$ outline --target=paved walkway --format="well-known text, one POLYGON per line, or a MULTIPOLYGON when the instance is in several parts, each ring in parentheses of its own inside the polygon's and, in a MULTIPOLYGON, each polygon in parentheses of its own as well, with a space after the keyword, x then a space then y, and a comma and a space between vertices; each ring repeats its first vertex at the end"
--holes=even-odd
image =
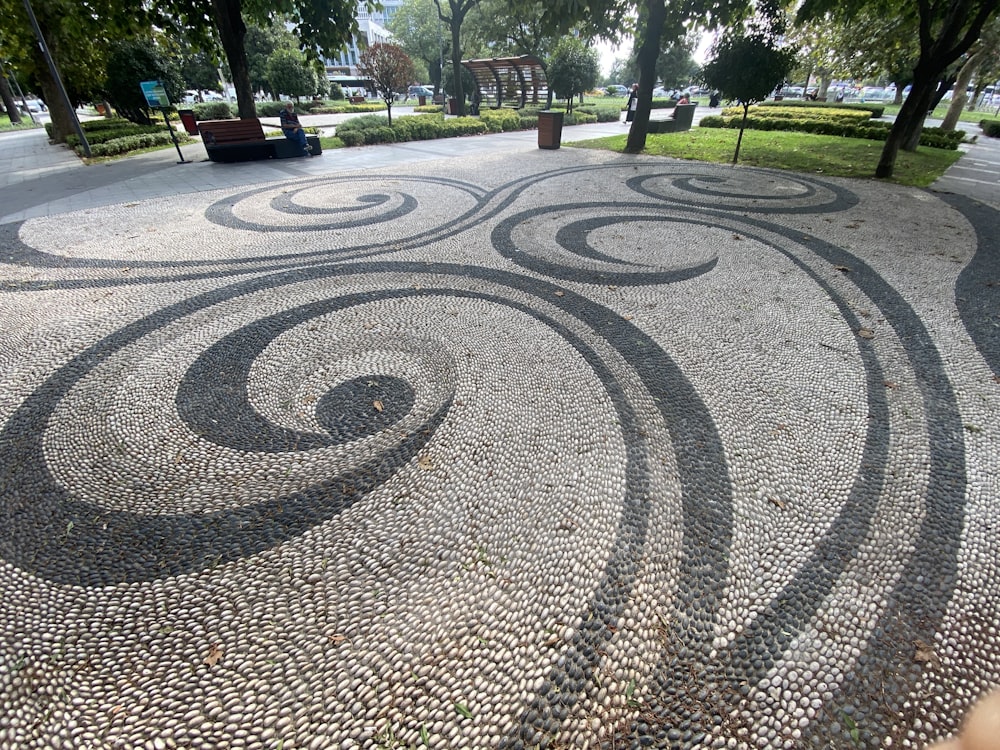
MULTIPOLYGON (((520 748, 534 747, 917 748, 954 730, 969 701, 1000 682, 1000 528, 997 523, 1000 472, 997 208, 965 196, 881 184, 572 149, 537 150, 532 133, 341 151, 284 163, 178 165, 168 151, 97 168, 29 159, 33 134, 1 137, 0 233, 0 748, 520 748)), ((622 132, 615 124, 567 133, 622 132)))

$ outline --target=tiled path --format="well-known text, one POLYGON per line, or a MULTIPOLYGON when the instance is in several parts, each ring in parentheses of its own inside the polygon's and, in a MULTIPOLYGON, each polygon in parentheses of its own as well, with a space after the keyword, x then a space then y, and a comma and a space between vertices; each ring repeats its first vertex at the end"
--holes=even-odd
MULTIPOLYGON (((999 377, 997 211, 966 198, 880 184, 574 150, 542 151, 510 140, 490 154, 399 163, 267 182, 126 198, 111 204, 4 207, 0 237, 0 748, 249 748, 918 747, 953 730, 968 702, 1000 681, 999 377)), ((161 166, 238 179, 244 165, 161 166)), ((130 180, 156 179, 137 165, 130 180)))

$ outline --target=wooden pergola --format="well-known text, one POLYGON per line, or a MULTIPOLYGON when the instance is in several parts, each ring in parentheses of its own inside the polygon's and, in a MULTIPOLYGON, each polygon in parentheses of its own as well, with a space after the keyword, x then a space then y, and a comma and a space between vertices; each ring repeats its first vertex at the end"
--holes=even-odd
POLYGON ((464 60, 461 64, 473 75, 481 106, 499 108, 505 105, 516 108, 524 108, 528 103, 539 104, 544 96, 546 108, 551 105, 551 94, 548 88, 544 64, 537 56, 523 55, 518 57, 464 60))

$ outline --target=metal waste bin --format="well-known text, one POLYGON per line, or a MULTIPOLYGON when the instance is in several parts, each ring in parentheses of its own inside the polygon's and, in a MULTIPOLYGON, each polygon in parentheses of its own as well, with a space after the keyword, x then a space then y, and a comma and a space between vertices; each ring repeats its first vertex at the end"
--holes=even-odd
POLYGON ((564 113, 560 111, 541 111, 538 116, 538 147, 541 149, 556 149, 560 148, 561 142, 561 133, 564 113))
POLYGON ((197 122, 193 110, 184 109, 186 110, 178 110, 178 114, 187 134, 193 136, 198 134, 197 122))

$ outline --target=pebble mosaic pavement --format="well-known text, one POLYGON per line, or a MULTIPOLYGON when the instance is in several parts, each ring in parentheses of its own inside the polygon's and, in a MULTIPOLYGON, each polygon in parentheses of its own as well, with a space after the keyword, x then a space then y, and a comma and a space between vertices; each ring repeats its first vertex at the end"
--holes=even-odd
POLYGON ((998 518, 1000 363, 996 212, 966 199, 888 185, 564 149, 457 164, 454 160, 120 205, 0 226, 0 425, 0 745, 4 748, 504 748, 539 747, 915 748, 953 731, 966 706, 1000 681, 998 518))

